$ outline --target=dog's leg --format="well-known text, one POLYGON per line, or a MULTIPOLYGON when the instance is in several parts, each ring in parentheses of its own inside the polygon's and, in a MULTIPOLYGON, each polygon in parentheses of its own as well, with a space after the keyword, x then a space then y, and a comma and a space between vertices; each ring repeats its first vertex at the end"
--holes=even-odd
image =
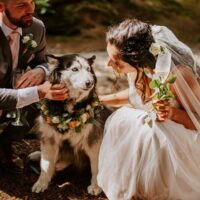
POLYGON ((72 148, 71 148, 69 143, 67 142, 69 141, 64 141, 61 147, 59 152, 59 156, 58 160, 56 164, 56 171, 60 171, 64 169, 69 166, 69 165, 73 163, 74 155, 72 148))
POLYGON ((59 145, 54 142, 51 141, 53 140, 44 139, 46 140, 42 140, 41 145, 41 159, 40 163, 41 167, 41 172, 39 177, 37 181, 33 186, 32 188, 32 192, 36 192, 37 193, 42 192, 47 189, 48 186, 50 181, 54 174, 55 170, 55 165, 58 157, 59 149, 59 145))
POLYGON ((98 144, 95 144, 91 147, 87 147, 85 150, 87 155, 89 156, 91 168, 92 177, 91 178, 91 183, 88 187, 87 189, 89 194, 94 195, 99 195, 102 191, 102 189, 98 186, 97 181, 98 165, 98 157, 99 153, 100 143, 96 143, 98 144))

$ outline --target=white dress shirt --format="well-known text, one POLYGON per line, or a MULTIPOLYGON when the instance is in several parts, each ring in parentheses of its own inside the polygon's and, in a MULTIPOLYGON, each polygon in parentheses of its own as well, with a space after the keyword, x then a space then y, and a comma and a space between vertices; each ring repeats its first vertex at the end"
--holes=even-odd
POLYGON ((16 108, 21 108, 23 107, 39 101, 40 100, 38 94, 37 86, 33 86, 35 87, 31 87, 20 89, 18 89, 18 96, 16 108))

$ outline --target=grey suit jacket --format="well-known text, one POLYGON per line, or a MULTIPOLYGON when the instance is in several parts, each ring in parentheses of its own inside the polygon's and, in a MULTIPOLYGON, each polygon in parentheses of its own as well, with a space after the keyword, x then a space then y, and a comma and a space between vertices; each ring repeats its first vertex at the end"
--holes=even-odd
MULTIPOLYGON (((42 65, 47 68, 48 68, 45 55, 46 55, 46 46, 45 27, 42 21, 35 18, 33 18, 33 22, 31 26, 27 28, 23 28, 22 31, 22 36, 20 39, 20 46, 18 62, 17 68, 20 69, 24 69, 24 70, 29 66, 34 69, 37 65, 42 65), (37 42, 37 47, 33 50, 28 50, 24 55, 23 53, 25 48, 22 42, 23 37, 30 33, 32 33, 35 41, 37 42)), ((0 88, 11 88, 12 86, 12 57, 11 52, 8 41, 0 27, 0 88)), ((0 94, 0 105, 4 106, 7 108, 15 103, 15 92, 7 91, 8 90, 3 90, 3 94, 1 91, 0 94), (14 93, 14 97, 7 97, 12 94, 12 96, 14 93)))

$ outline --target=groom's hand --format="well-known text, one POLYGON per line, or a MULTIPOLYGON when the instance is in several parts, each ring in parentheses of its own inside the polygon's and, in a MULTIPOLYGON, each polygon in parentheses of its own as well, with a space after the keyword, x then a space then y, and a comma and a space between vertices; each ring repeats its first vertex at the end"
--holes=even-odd
POLYGON ((43 69, 41 68, 38 68, 28 71, 22 75, 18 82, 17 83, 17 88, 24 88, 38 85, 42 83, 44 79, 45 75, 45 73, 43 69))
POLYGON ((49 82, 47 81, 41 85, 37 86, 38 90, 38 94, 40 99, 46 98, 52 100, 62 101, 68 98, 69 94, 68 90, 65 85, 66 84, 57 84, 53 85, 49 82))

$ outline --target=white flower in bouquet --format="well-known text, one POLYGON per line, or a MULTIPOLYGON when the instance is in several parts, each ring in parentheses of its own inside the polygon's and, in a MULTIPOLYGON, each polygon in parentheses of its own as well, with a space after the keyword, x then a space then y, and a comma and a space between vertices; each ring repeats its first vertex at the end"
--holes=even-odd
POLYGON ((92 106, 95 107, 99 105, 99 103, 100 102, 96 101, 92 103, 92 106))
POLYGON ((52 118, 52 123, 56 124, 60 123, 60 121, 59 116, 55 116, 53 117, 52 118))
POLYGON ((147 77, 151 78, 152 80, 149 85, 150 88, 154 90, 154 93, 151 95, 152 101, 151 109, 147 112, 147 114, 144 118, 144 122, 150 124, 148 125, 152 126, 152 121, 155 121, 157 117, 156 114, 156 109, 154 105, 154 103, 160 100, 164 100, 169 101, 175 97, 170 89, 170 85, 175 83, 177 77, 172 74, 168 75, 167 79, 163 82, 162 82, 161 78, 157 77, 157 75, 155 74, 151 74, 151 72, 146 68, 143 70, 147 77))
POLYGON ((88 110, 92 109, 91 105, 87 105, 86 110, 88 110))
POLYGON ((85 123, 88 119, 90 117, 88 113, 83 113, 80 117, 82 122, 85 123))
POLYGON ((46 110, 46 106, 44 105, 42 105, 40 109, 44 111, 46 110))

